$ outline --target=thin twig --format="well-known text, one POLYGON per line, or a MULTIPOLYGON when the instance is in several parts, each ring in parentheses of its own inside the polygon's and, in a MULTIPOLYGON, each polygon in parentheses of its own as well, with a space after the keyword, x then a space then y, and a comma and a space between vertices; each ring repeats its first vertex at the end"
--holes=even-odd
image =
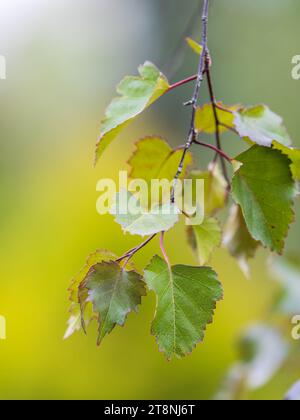
MULTIPOLYGON (((216 135, 216 143, 218 150, 222 150, 221 138, 220 131, 220 123, 217 111, 217 104, 214 92, 212 79, 210 69, 210 59, 208 54, 206 54, 205 64, 206 73, 211 103, 213 111, 215 123, 216 135)), ((228 186, 230 185, 230 181, 224 159, 225 158, 221 156, 221 162, 223 174, 225 179, 226 179, 228 186)), ((215 157, 214 161, 215 163, 220 155, 220 154, 217 153, 215 157)))
POLYGON ((222 126, 236 134, 239 135, 238 131, 233 127, 225 123, 221 122, 220 121, 219 125, 222 126))
MULTIPOLYGON (((176 184, 183 170, 185 158, 197 135, 195 125, 195 119, 201 86, 203 81, 205 68, 205 59, 207 55, 207 44, 208 26, 208 22, 209 0, 204 0, 202 15, 202 51, 200 57, 198 68, 197 77, 195 75, 196 83, 192 100, 187 104, 192 106, 192 113, 190 127, 187 139, 179 166, 174 179, 171 200, 173 204, 175 201, 176 184)), ((140 249, 145 247, 150 241, 155 238, 156 234, 149 238, 139 246, 131 250, 115 262, 120 262, 126 259, 125 265, 140 249)), ((192 81, 188 79, 175 84, 175 88, 192 81)), ((161 245, 166 257, 166 254, 163 245, 164 231, 161 235, 161 245)), ((172 88, 174 90, 174 84, 172 88)), ((170 263, 168 263, 169 267, 170 263)))
POLYGON ((232 163, 232 159, 221 149, 219 149, 213 145, 196 140, 194 140, 194 143, 201 146, 212 149, 213 150, 218 154, 228 161, 230 163, 232 163))
POLYGON ((176 152, 184 149, 185 147, 185 145, 180 145, 178 146, 172 150, 174 151, 172 152, 176 152))
POLYGON ((140 245, 132 249, 125 254, 121 257, 116 260, 116 262, 120 262, 127 258, 131 259, 137 252, 143 248, 154 239, 157 235, 158 234, 154 234, 146 240, 140 245))
POLYGON ((206 59, 206 76, 207 78, 210 97, 215 122, 216 130, 216 143, 218 148, 221 149, 221 143, 220 132, 219 128, 220 122, 218 116, 215 97, 214 92, 212 80, 210 69, 210 60, 207 54, 206 59))
POLYGON ((200 57, 198 68, 197 77, 194 93, 192 99, 189 103, 192 107, 192 113, 190 126, 188 135, 186 143, 178 169, 174 179, 174 185, 172 191, 172 202, 175 203, 175 197, 176 185, 181 174, 183 170, 184 163, 187 153, 196 137, 195 120, 197 105, 199 98, 200 90, 203 80, 203 72, 205 68, 205 60, 207 53, 207 46, 208 24, 208 20, 209 0, 204 0, 203 10, 202 15, 202 51, 200 57))

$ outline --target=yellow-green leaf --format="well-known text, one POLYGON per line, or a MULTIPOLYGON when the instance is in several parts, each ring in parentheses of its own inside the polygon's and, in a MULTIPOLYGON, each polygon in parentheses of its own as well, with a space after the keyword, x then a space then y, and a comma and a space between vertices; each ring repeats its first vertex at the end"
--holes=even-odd
MULTIPOLYGON (((136 150, 128 163, 131 169, 130 176, 133 179, 143 179, 150 185, 153 180, 167 179, 168 181, 172 181, 176 174, 182 155, 182 150, 173 150, 164 138, 156 137, 147 137, 136 142, 136 150)), ((186 156, 181 178, 185 177, 187 169, 193 162, 192 154, 189 151, 186 156)))
MULTIPOLYGON (((64 340, 65 340, 71 337, 75 332, 80 330, 82 327, 82 317, 80 305, 77 303, 72 303, 72 304, 69 311, 70 315, 70 316, 67 322, 68 327, 64 335, 64 340)), ((89 325, 89 324, 94 317, 93 313, 88 312, 86 308, 86 310, 84 316, 84 321, 85 325, 89 325)), ((88 308, 90 309, 92 305, 87 305, 88 308)))
POLYGON ((98 250, 92 254, 88 257, 86 262, 83 268, 79 272, 72 280, 71 285, 69 289, 70 295, 70 300, 73 302, 78 302, 78 288, 80 284, 86 276, 89 271, 91 267, 98 263, 102 262, 106 262, 117 259, 117 256, 113 253, 107 250, 98 250))
POLYGON ((118 257, 109 251, 105 250, 98 250, 89 256, 83 268, 79 272, 72 280, 70 288, 68 290, 70 293, 69 298, 71 302, 70 313, 70 317, 68 321, 68 327, 64 337, 66 339, 70 337, 75 332, 80 330, 83 325, 89 326, 89 324, 95 317, 93 313, 91 304, 87 303, 84 308, 80 306, 78 292, 80 283, 84 280, 90 269, 96 264, 100 262, 109 261, 116 259, 118 257))
POLYGON ((294 178, 296 181, 300 181, 300 151, 299 149, 291 148, 285 146, 275 141, 274 140, 273 144, 273 148, 279 150, 290 159, 291 163, 290 167, 294 178))
MULTIPOLYGON (((216 132, 216 127, 215 118, 212 105, 210 104, 206 104, 201 107, 198 107, 196 112, 195 123, 196 129, 199 133, 203 133, 212 134, 216 132)), ((224 126, 235 128, 234 127, 233 122, 234 122, 235 116, 233 112, 236 111, 240 107, 237 105, 233 106, 229 106, 223 105, 221 102, 217 104, 223 108, 229 110, 227 111, 217 108, 217 114, 219 122, 226 126, 219 125, 220 134, 229 130, 224 126)))
MULTIPOLYGON (((68 290, 70 294, 69 298, 71 302, 70 313, 70 317, 68 321, 68 327, 64 337, 66 339, 73 335, 75 331, 79 331, 83 326, 84 332, 87 325, 88 326, 92 320, 96 319, 96 315, 93 311, 91 303, 87 302, 80 305, 79 298, 79 286, 84 280, 88 274, 92 267, 99 263, 113 261, 117 259, 117 256, 113 253, 107 250, 98 250, 89 256, 83 268, 79 272, 72 280, 70 288, 68 290)), ((128 270, 133 270, 133 266, 130 262, 127 266, 128 270)))
POLYGON ((123 129, 135 118, 162 96, 170 87, 169 83, 165 76, 158 70, 154 64, 147 62, 144 65, 139 67, 139 72, 140 76, 135 77, 131 76, 125 77, 116 90, 120 96, 112 101, 106 111, 105 117, 102 122, 101 133, 96 148, 96 163, 99 159, 105 150, 123 129))
POLYGON ((192 181, 204 179, 204 189, 205 209, 205 213, 206 217, 214 214, 218 211, 224 208, 226 204, 228 196, 227 183, 218 165, 217 165, 206 171, 192 171, 189 177, 192 181))
POLYGON ((222 234, 220 226, 218 220, 213 218, 205 219, 201 225, 190 226, 187 230, 189 242, 197 257, 201 266, 203 266, 208 263, 215 248, 220 246, 222 234))
POLYGON ((202 45, 201 45, 197 42, 191 38, 189 37, 187 37, 186 40, 187 43, 190 48, 198 55, 200 55, 201 54, 203 49, 202 45))

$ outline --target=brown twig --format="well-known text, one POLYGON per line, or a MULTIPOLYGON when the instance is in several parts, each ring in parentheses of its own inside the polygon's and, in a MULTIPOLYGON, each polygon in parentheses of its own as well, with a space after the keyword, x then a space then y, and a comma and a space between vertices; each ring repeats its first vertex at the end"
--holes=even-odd
POLYGON ((143 248, 154 239, 157 235, 158 234, 154 234, 138 246, 132 249, 125 254, 121 257, 116 260, 116 262, 120 262, 128 258, 130 259, 125 263, 127 264, 132 257, 140 250, 143 248))
MULTIPOLYGON (((206 54, 205 63, 206 75, 207 79, 210 97, 212 107, 214 116, 216 133, 216 142, 217 148, 221 151, 222 149, 220 129, 220 123, 217 111, 218 108, 214 92, 213 84, 211 75, 210 66, 211 61, 208 53, 206 54)), ((230 181, 224 159, 225 158, 221 156, 221 161, 222 169, 224 177, 227 182, 229 188, 230 185, 230 181)), ((216 153, 216 154, 214 161, 215 163, 220 155, 220 154, 216 153)))
POLYGON ((202 16, 202 51, 200 55, 199 65, 198 66, 197 79, 192 99, 186 105, 192 105, 192 112, 191 121, 186 143, 179 166, 178 167, 177 172, 174 178, 174 184, 172 192, 172 202, 175 203, 175 197, 176 185, 179 178, 183 170, 185 158, 191 146, 197 135, 195 125, 195 120, 197 105, 199 98, 200 90, 203 80, 203 73, 205 69, 205 60, 207 53, 207 46, 208 24, 208 20, 209 0, 204 0, 202 16))
MULTIPOLYGON (((196 83, 192 99, 185 105, 192 105, 192 113, 189 131, 186 143, 183 152, 182 157, 175 176, 172 191, 171 199, 173 204, 175 201, 176 184, 183 170, 185 158, 188 152, 196 138, 197 134, 195 126, 195 119, 201 86, 204 78, 204 73, 206 69, 205 62, 207 55, 208 48, 207 47, 208 23, 209 0, 204 0, 202 15, 202 50, 199 62, 197 75, 179 82, 171 86, 171 90, 190 82, 192 79, 196 80, 196 83)), ((155 234, 149 238, 139 246, 131 250, 115 262, 120 262, 126 259, 125 266, 129 261, 138 251, 146 246, 157 235, 155 234)), ((163 245, 163 241, 164 233, 161 234, 161 245, 163 245)))

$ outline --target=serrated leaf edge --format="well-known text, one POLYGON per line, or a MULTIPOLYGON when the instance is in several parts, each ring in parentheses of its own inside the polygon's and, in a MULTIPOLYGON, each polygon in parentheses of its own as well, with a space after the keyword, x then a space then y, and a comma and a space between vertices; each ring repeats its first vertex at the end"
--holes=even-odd
MULTIPOLYGON (((111 333, 116 326, 123 327, 125 326, 128 316, 132 312, 138 313, 138 309, 142 302, 142 297, 147 296, 147 291, 146 284, 142 275, 137 272, 133 270, 127 270, 123 268, 115 261, 112 260, 107 262, 104 261, 100 263, 95 264, 89 271, 85 278, 81 284, 79 288, 86 289, 86 285, 87 279, 94 271, 96 266, 100 265, 107 266, 114 264, 120 268, 121 268, 120 275, 124 272, 138 274, 140 278, 139 281, 145 284, 145 292, 140 297, 140 302, 135 306, 133 310, 129 309, 125 311, 124 318, 124 322, 120 323, 116 322, 113 327, 111 333)), ((101 316, 99 312, 95 310, 93 304, 93 311, 95 314, 95 320, 96 318, 99 326, 98 331, 100 336, 100 331, 102 324, 101 316)), ((102 342, 105 337, 99 340, 98 336, 97 342, 97 346, 100 346, 102 342)), ((92 303, 92 301, 88 299, 85 303, 92 303)))
MULTIPOLYGON (((280 246, 281 250, 279 251, 273 247, 269 247, 267 244, 263 243, 260 239, 255 237, 250 230, 248 224, 246 220, 244 211, 240 203, 236 198, 234 194, 232 193, 233 198, 235 203, 240 206, 246 225, 248 229, 249 233, 254 240, 260 243, 266 249, 270 249, 272 253, 273 251, 280 255, 284 255, 286 244, 286 240, 289 233, 290 227, 295 221, 296 214, 295 211, 295 201, 294 199, 288 200, 291 206, 290 211, 291 209, 291 214, 286 232, 284 234, 283 238, 280 242, 280 246)), ((286 158, 290 161, 289 170, 291 175, 291 179, 294 181, 295 189, 295 197, 296 199, 296 183, 294 180, 290 165, 292 164, 291 159, 285 154, 281 150, 266 146, 258 146, 261 147, 270 148, 279 152, 286 158)), ((233 180, 237 176, 241 168, 240 168, 234 173, 233 180)), ((243 167, 243 163, 241 161, 242 165, 243 167)), ((274 139, 272 142, 273 143, 274 139)))
MULTIPOLYGON (((158 341, 158 338, 153 330, 153 322, 156 317, 158 306, 158 297, 153 289, 152 290, 146 282, 148 290, 154 292, 156 299, 156 304, 155 311, 151 326, 151 335, 154 337, 160 352, 165 356, 168 362, 170 362, 174 356, 178 359, 182 359, 185 357, 190 356, 198 345, 204 342, 205 337, 196 341, 191 350, 184 355, 180 356, 173 351, 172 355, 169 358, 166 354, 164 350, 160 345, 158 341)), ((221 282, 219 281, 217 273, 209 266, 197 267, 194 268, 205 269, 203 268, 210 269, 216 278, 216 280, 220 286, 222 292, 222 296, 217 300, 213 300, 213 305, 211 318, 205 325, 203 332, 204 337, 207 330, 208 326, 213 324, 214 320, 215 312, 217 307, 217 303, 222 301, 224 298, 224 290, 221 282)), ((159 255, 155 255, 150 261, 144 271, 148 271, 147 270, 158 257, 160 259, 159 255)), ((181 266, 187 266, 182 264, 177 264, 171 268, 181 266)), ((168 267, 166 267, 166 271, 169 271, 168 267)))

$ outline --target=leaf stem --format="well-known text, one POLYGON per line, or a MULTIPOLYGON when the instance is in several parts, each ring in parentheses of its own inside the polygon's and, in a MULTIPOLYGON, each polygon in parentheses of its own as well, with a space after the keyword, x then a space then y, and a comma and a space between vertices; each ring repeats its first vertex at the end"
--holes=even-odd
POLYGON ((217 103, 215 104, 216 108, 220 110, 228 113, 233 114, 233 111, 227 108, 221 106, 221 105, 217 103))
POLYGON ((170 273, 172 270, 171 264, 165 248, 164 246, 164 242, 165 232, 161 232, 160 237, 160 247, 164 258, 166 263, 167 263, 170 273))
POLYGON ((209 148, 213 150, 218 154, 225 159, 230 163, 232 163, 232 160, 223 150, 219 149, 215 146, 208 143, 206 143, 196 140, 194 140, 194 143, 201 146, 209 148))
POLYGON ((198 76, 199 75, 194 75, 192 76, 173 84, 173 85, 170 86, 166 93, 167 93, 179 87, 189 83, 193 81, 197 80, 198 76))

